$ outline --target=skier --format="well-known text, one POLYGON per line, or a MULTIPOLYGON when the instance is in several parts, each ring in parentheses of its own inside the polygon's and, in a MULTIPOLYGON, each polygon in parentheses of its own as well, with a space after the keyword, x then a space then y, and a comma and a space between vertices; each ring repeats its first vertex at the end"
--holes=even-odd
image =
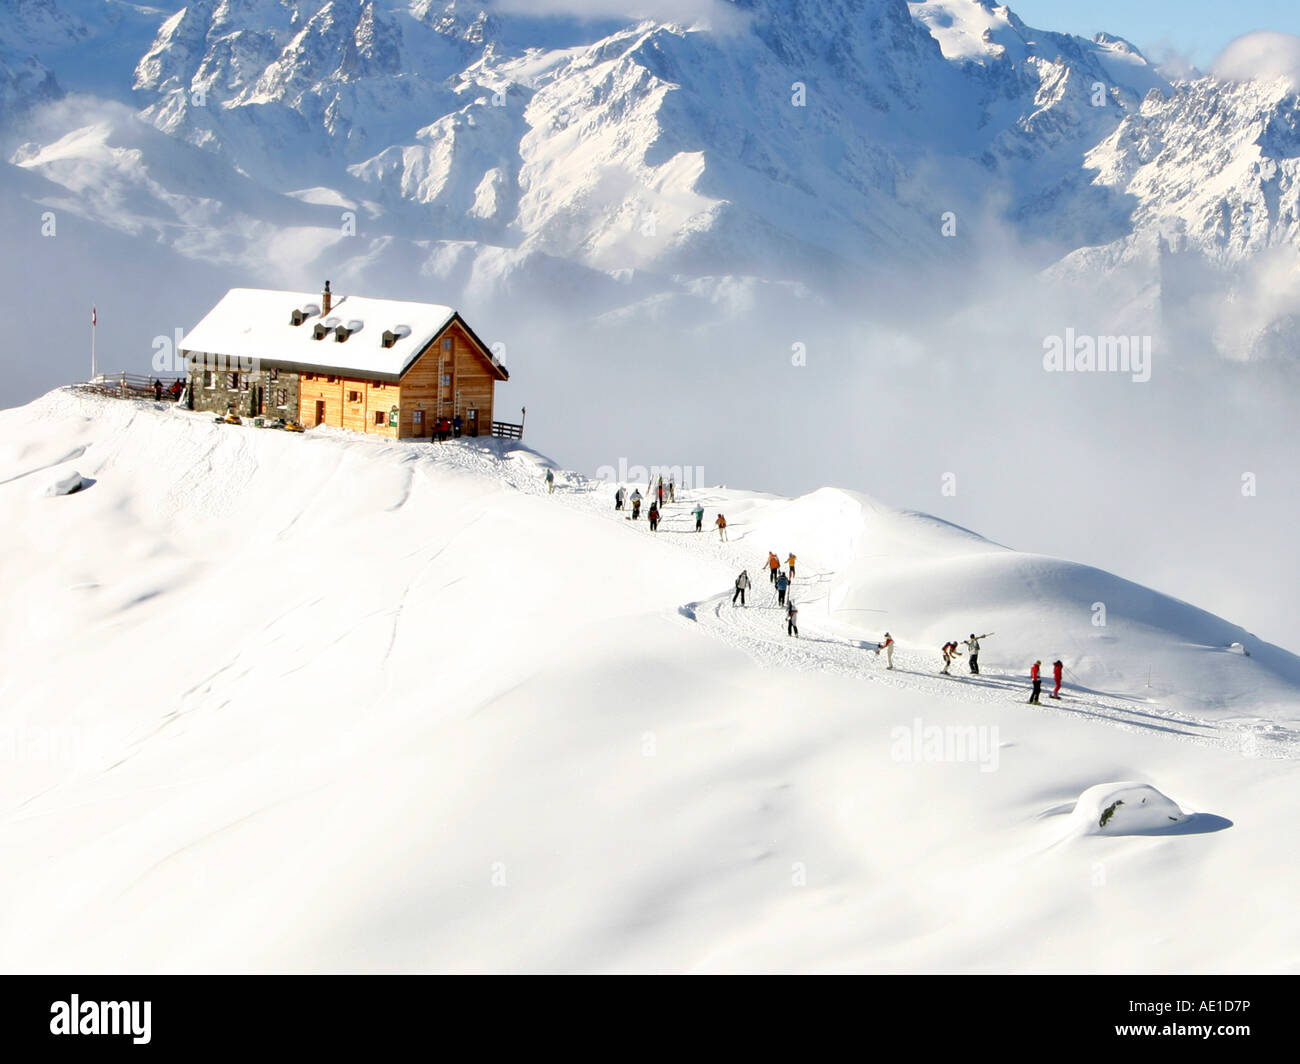
MULTIPOLYGON (((554 474, 552 470, 548 469, 546 473, 545 481, 547 485, 549 494, 554 492, 554 474)), ((440 432, 440 439, 442 438, 441 427, 441 423, 439 424, 440 432)))
POLYGON ((704 514, 704 509, 701 503, 697 503, 696 508, 692 511, 696 520, 696 525, 695 530, 697 533, 702 531, 702 522, 704 514))
POLYGON ((959 644, 956 640, 945 643, 942 649, 944 666, 941 672, 946 675, 950 675, 949 668, 956 656, 960 655, 961 651, 958 648, 959 644))
POLYGON ((787 635, 798 638, 799 634, 797 624, 798 610, 792 600, 788 604, 786 613, 787 621, 787 635))
POLYGON ((795 572, 796 556, 792 553, 790 553, 786 562, 789 572, 789 578, 792 582, 795 577, 795 572))
POLYGON ((153 387, 156 401, 161 401, 162 397, 163 387, 162 383, 160 379, 155 378, 153 382, 153 387))
POLYGON ((652 500, 648 512, 648 518, 650 527, 652 532, 657 531, 657 527, 659 522, 660 512, 657 503, 652 500))
POLYGON ((671 477, 669 482, 668 489, 668 501, 671 503, 675 503, 675 477, 671 477))
POLYGON ((625 489, 621 486, 616 488, 615 499, 615 510, 619 511, 623 510, 626 497, 625 489))
POLYGON ((884 641, 878 644, 876 651, 877 657, 882 649, 885 651, 887 656, 887 668, 892 670, 893 667, 892 660, 894 648, 894 641, 889 632, 885 632, 884 641))
POLYGON ((664 499, 665 489, 662 480, 661 476, 657 488, 657 502, 659 507, 662 507, 664 503, 664 499))
POLYGON ((639 489, 635 489, 631 498, 632 504, 632 519, 635 520, 639 519, 642 497, 639 489))
POLYGON ((980 645, 979 640, 989 638, 991 634, 987 634, 976 637, 974 633, 971 633, 970 638, 964 642, 967 648, 969 660, 970 672, 973 674, 979 674, 978 658, 980 651, 980 645))
POLYGON ((775 585, 777 581, 777 575, 780 568, 780 563, 777 555, 770 551, 767 562, 770 572, 770 582, 775 585))
POLYGON ((1063 666, 1063 662, 1058 659, 1053 664, 1053 677, 1055 685, 1054 691, 1049 696, 1055 699, 1060 699, 1060 690, 1062 682, 1063 666))
POLYGON ((453 433, 453 437, 457 439, 461 438, 463 429, 463 419, 458 413, 452 421, 453 433))
POLYGON ((776 586, 778 598, 778 605, 784 605, 789 582, 784 573, 780 573, 776 581, 776 586))
POLYGON ((724 542, 727 541, 726 530, 727 524, 724 514, 718 513, 715 524, 719 531, 720 541, 724 542))
POLYGON ((741 607, 745 607, 745 591, 751 587, 750 580, 746 569, 742 571, 735 580, 735 591, 733 595, 733 607, 735 606, 737 598, 739 598, 741 607))
POLYGON ((1028 700, 1029 704, 1040 704, 1041 679, 1040 674, 1041 661, 1037 659, 1031 668, 1030 677, 1033 685, 1031 694, 1028 700))

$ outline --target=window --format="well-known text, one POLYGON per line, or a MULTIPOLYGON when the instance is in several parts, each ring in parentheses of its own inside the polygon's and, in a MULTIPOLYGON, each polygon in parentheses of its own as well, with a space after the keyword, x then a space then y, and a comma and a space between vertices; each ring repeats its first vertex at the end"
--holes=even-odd
POLYGON ((452 383, 452 374, 442 374, 441 382, 443 387, 450 387, 452 383))
POLYGON ((449 337, 442 340, 442 351, 451 351, 453 347, 453 340, 449 337))
POLYGON ((284 409, 288 404, 288 388, 279 388, 276 392, 276 401, 278 408, 284 409))
POLYGON ((386 417, 383 411, 376 411, 374 417, 375 425, 381 426, 385 425, 386 417))
POLYGON ((212 389, 216 387, 216 373, 212 370, 205 370, 203 375, 205 388, 212 389))
POLYGON ((227 371, 225 385, 227 390, 236 390, 239 386, 239 375, 237 372, 227 371))
POLYGON ((361 401, 361 393, 356 390, 350 390, 348 393, 348 401, 355 403, 361 401))
POLYGON ((271 369, 269 372, 269 380, 272 382, 278 382, 278 369, 271 369))

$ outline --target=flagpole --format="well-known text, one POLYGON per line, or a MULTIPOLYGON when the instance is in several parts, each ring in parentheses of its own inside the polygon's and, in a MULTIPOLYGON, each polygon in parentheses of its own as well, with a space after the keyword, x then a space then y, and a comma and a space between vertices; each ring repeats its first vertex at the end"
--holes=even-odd
POLYGON ((92 305, 92 342, 91 359, 92 367, 91 380, 93 382, 97 374, 96 359, 96 343, 97 321, 97 309, 92 305))

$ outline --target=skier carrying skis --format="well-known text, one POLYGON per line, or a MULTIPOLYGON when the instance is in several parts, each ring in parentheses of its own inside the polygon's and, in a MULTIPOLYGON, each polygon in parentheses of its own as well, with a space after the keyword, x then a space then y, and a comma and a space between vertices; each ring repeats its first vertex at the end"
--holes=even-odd
POLYGON ((694 514, 696 522, 695 530, 697 533, 702 531, 702 522, 704 514, 704 509, 701 503, 697 503, 696 508, 691 512, 694 514))
POLYGON ((768 564, 770 575, 770 582, 775 585, 777 581, 777 575, 780 568, 780 563, 777 555, 773 552, 769 552, 767 564, 768 564))
POLYGON ((991 633, 977 637, 974 633, 971 633, 970 638, 964 642, 967 648, 970 670, 971 674, 979 674, 978 658, 980 651, 980 640, 991 637, 991 633))
POLYGON ((790 553, 785 564, 788 566, 789 578, 792 582, 795 577, 795 572, 796 556, 792 553, 790 553))
POLYGON ((642 497, 639 489, 635 489, 631 498, 632 504, 632 519, 635 520, 639 519, 642 497))
POLYGON ((798 611, 792 599, 788 604, 786 612, 787 624, 787 636, 799 637, 797 622, 798 611))
POLYGON ((719 531, 720 541, 724 542, 727 541, 726 531, 727 525, 726 519, 724 515, 720 513, 716 517, 715 525, 719 531))
POLYGON ((656 502, 652 500, 648 512, 649 524, 652 532, 657 531, 660 515, 660 511, 656 502))
POLYGON ((554 492, 554 475, 553 470, 548 469, 546 473, 545 481, 547 485, 549 494, 554 492))
POLYGON ((956 640, 945 643, 942 649, 944 666, 941 672, 946 675, 950 675, 949 668, 956 656, 960 655, 959 644, 956 640))
POLYGON ((892 661, 895 642, 889 632, 885 632, 884 641, 878 644, 876 651, 877 657, 882 649, 885 651, 887 656, 887 668, 892 670, 893 666, 892 661))
POLYGON ((1060 699, 1060 690, 1062 682, 1063 666, 1063 662, 1059 659, 1053 663, 1053 677, 1055 685, 1054 691, 1049 696, 1055 699, 1060 699))
POLYGON ((776 586, 778 598, 778 605, 784 605, 789 582, 784 573, 780 573, 777 578, 776 582, 776 586))
POLYGON ((1029 704, 1040 704, 1041 679, 1040 674, 1041 661, 1037 659, 1031 668, 1030 675, 1032 683, 1032 691, 1028 700, 1029 704))
POLYGON ((735 584, 735 591, 733 595, 733 608, 736 604, 737 598, 739 598, 741 607, 745 607, 745 594, 751 585, 747 570, 743 570, 736 579, 735 584))

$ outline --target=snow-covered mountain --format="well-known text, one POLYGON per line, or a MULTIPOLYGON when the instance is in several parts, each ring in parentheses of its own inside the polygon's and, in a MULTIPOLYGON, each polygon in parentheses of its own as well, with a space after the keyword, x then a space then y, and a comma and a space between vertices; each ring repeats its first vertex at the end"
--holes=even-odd
POLYGON ((655 533, 612 509, 613 485, 565 471, 522 445, 493 440, 398 444, 323 428, 295 437, 157 405, 57 392, 0 416, 0 501, 5 511, 0 597, 40 606, 0 617, 0 679, 0 846, 0 962, 12 970, 688 971, 1295 971, 1296 867, 1279 836, 1293 807, 1300 738, 1300 660, 1191 605, 1093 568, 1016 551, 937 519, 828 487, 797 499, 691 484, 655 533), (791 638, 760 567, 769 550, 796 553, 800 639, 791 638), (1066 667, 1063 701, 1026 706, 1028 666, 1061 655, 1066 667), (940 675, 939 644, 974 632, 984 639, 981 674, 940 675), (729 518, 730 543, 692 529, 695 503, 729 518), (732 583, 743 567, 755 578, 746 607, 732 606, 732 583), (887 630, 898 643, 891 671, 874 649, 887 630))
MULTIPOLYGON (((826 280, 846 268, 877 270, 950 257, 954 247, 940 232, 947 209, 973 225, 993 204, 1062 252, 1119 234, 1122 214, 1104 193, 1088 186, 1079 163, 1152 90, 1168 86, 1136 50, 1118 38, 1083 39, 1031 30, 1006 8, 975 0, 907 4, 901 0, 835 0, 810 10, 783 0, 737 1, 694 25, 531 16, 483 5, 337 0, 325 4, 266 0, 199 0, 167 17, 130 77, 144 119, 280 193, 323 186, 367 206, 363 236, 403 234, 536 251, 598 269, 826 280)), ((168 190, 172 177, 162 163, 151 168, 150 184, 168 190)), ((220 164, 211 176, 217 196, 222 180, 220 164)))

